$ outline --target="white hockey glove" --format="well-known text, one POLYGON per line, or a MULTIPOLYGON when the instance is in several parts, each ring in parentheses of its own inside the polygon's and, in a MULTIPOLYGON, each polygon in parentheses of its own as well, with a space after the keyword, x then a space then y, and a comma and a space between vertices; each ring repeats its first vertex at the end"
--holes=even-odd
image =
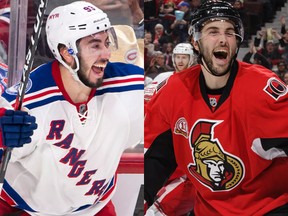
POLYGON ((148 208, 146 212, 145 216, 168 216, 162 212, 155 204, 154 202, 153 205, 148 208))

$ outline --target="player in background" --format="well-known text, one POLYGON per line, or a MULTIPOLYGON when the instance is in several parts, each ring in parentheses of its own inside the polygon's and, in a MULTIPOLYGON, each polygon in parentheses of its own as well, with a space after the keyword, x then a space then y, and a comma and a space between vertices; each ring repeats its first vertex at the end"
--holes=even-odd
POLYGON ((152 96, 157 93, 160 89, 166 82, 167 80, 172 74, 180 72, 188 68, 193 65, 194 61, 193 46, 189 43, 178 43, 173 50, 172 56, 172 60, 175 71, 170 71, 161 73, 155 77, 151 83, 145 87, 144 92, 144 102, 145 104, 149 102, 152 96))
POLYGON ((171 76, 166 85, 148 102, 145 118, 145 144, 151 147, 145 153, 145 168, 144 172, 145 196, 148 205, 152 205, 156 194, 177 167, 183 171, 196 189, 194 211, 195 216, 207 215, 211 216, 222 215, 288 215, 288 175, 287 171, 288 161, 287 155, 288 137, 287 125, 288 101, 287 86, 271 71, 259 65, 240 62, 236 59, 239 48, 244 36, 244 29, 240 16, 229 3, 218 0, 204 2, 193 14, 189 32, 193 36, 191 42, 198 57, 199 64, 183 72, 171 76))
MULTIPOLYGON (((109 62, 111 51, 117 48, 117 37, 106 13, 86 1, 77 1, 70 4, 57 7, 49 14, 46 25, 47 42, 56 60, 42 65, 34 70, 31 74, 23 104, 37 120, 38 129, 34 131, 31 142, 22 148, 14 149, 7 170, 0 203, 0 215, 17 211, 21 211, 23 215, 34 215, 49 216, 53 215, 110 216, 116 215, 111 199, 115 191, 116 185, 116 171, 121 155, 126 148, 138 144, 143 135, 143 106, 144 72, 142 68, 130 64, 109 62)), ((3 97, 13 105, 16 93, 16 85, 4 91, 3 97)))
MULTIPOLYGON (((174 173, 170 177, 165 184, 157 194, 157 198, 152 206, 147 210, 146 215, 167 215, 171 216, 178 215, 184 215, 193 209, 194 203, 190 200, 194 197, 195 191, 193 186, 190 181, 187 181, 187 176, 181 172, 183 171, 176 169, 174 173), (187 199, 189 196, 191 199, 187 199), (188 202, 184 201, 188 200, 188 202)), ((152 83, 148 85, 144 88, 144 101, 145 107, 151 98, 153 96, 163 87, 171 75, 177 73, 181 72, 190 67, 195 63, 195 58, 192 45, 189 43, 180 43, 175 46, 172 55, 172 60, 175 71, 164 72, 155 77, 152 83)), ((146 145, 148 143, 144 143, 145 150, 151 147, 146 145)))

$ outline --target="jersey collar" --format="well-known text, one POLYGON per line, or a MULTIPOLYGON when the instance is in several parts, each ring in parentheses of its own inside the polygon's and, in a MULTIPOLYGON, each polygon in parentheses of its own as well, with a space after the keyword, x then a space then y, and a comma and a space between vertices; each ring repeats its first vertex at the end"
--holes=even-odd
POLYGON ((226 100, 229 96, 233 86, 234 81, 238 72, 238 70, 239 66, 238 61, 234 61, 234 62, 231 68, 231 72, 226 85, 223 88, 214 90, 208 89, 205 83, 205 79, 203 73, 204 72, 200 73, 199 83, 200 85, 200 89, 202 96, 205 101, 205 102, 212 112, 215 112, 226 100), (216 107, 214 109, 210 104, 208 94, 221 94, 221 95, 218 102, 216 107))

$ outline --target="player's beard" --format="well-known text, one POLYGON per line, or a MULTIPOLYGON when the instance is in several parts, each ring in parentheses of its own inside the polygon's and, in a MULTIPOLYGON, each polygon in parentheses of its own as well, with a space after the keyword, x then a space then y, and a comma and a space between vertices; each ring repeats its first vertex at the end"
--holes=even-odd
POLYGON ((199 43, 199 47, 201 51, 200 53, 204 53, 202 54, 201 55, 203 64, 206 64, 203 66, 207 69, 209 70, 207 71, 213 75, 218 76, 222 76, 228 73, 231 67, 232 62, 233 58, 230 58, 227 65, 224 67, 216 67, 213 65, 213 61, 212 59, 213 53, 210 55, 209 51, 203 47, 201 43, 199 43))
POLYGON ((79 63, 80 67, 77 73, 80 81, 85 85, 88 87, 93 88, 97 88, 101 86, 103 82, 103 78, 100 78, 95 81, 90 81, 88 76, 85 72, 90 68, 88 65, 83 62, 81 57, 77 57, 79 58, 79 63))

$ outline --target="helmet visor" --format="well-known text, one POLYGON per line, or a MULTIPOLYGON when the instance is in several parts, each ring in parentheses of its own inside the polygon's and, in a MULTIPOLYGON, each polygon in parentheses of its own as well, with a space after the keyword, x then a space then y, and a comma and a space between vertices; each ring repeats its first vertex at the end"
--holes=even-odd
MULTIPOLYGON (((235 37, 242 42, 243 40, 243 36, 235 32, 238 30, 234 22, 230 19, 226 17, 218 17, 216 18, 212 18, 208 19, 203 22, 203 19, 201 26, 198 26, 198 29, 196 29, 191 26, 191 27, 189 30, 190 35, 193 35, 193 39, 196 41, 197 41, 203 38, 204 35, 202 34, 201 30, 206 24, 214 21, 229 22, 234 26, 235 30, 235 31, 232 31, 230 30, 224 33, 228 37, 235 37)), ((215 32, 215 36, 220 33, 215 32)), ((240 31, 239 33, 241 33, 240 31)))
MULTIPOLYGON (((113 27, 110 28, 102 32, 103 33, 107 33, 108 37, 108 41, 107 39, 105 46, 107 46, 107 49, 108 47, 110 51, 116 51, 118 49, 118 45, 117 36, 115 31, 113 27)), ((97 34, 99 34, 99 32, 96 33, 91 35, 93 38, 97 38, 97 34)))

